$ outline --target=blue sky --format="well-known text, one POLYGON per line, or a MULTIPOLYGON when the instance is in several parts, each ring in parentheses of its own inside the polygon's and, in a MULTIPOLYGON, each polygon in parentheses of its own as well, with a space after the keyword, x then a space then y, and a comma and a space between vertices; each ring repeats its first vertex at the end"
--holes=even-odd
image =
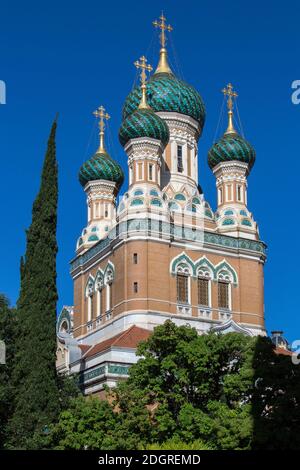
POLYGON ((182 77, 197 88, 206 103, 207 120, 199 146, 199 178, 207 200, 215 207, 215 180, 207 164, 207 152, 213 142, 222 103, 221 88, 231 80, 239 93, 238 104, 245 135, 257 151, 257 161, 249 179, 248 206, 259 224, 261 237, 268 245, 268 259, 265 269, 265 298, 267 329, 284 329, 289 341, 300 337, 300 317, 297 305, 299 283, 298 216, 298 194, 300 131, 300 106, 293 105, 291 99, 291 82, 300 78, 299 61, 300 42, 299 27, 300 3, 295 1, 280 2, 268 0, 251 2, 210 0, 160 1, 142 2, 134 0, 104 2, 100 0, 43 2, 30 0, 26 2, 1 0, 0 57, 0 79, 5 81, 7 88, 7 104, 0 106, 0 147, 1 169, 0 199, 1 219, 0 241, 1 245, 0 288, 15 304, 19 287, 19 260, 25 249, 25 229, 30 225, 32 202, 37 192, 46 143, 53 118, 59 112, 57 147, 60 186, 58 236, 59 247, 58 266, 59 308, 64 304, 72 304, 72 283, 69 273, 69 260, 74 256, 75 242, 86 222, 85 196, 77 178, 79 167, 95 150, 97 136, 92 111, 102 103, 111 115, 108 134, 110 153, 126 167, 126 157, 117 138, 122 105, 136 78, 133 62, 146 53, 151 64, 156 65, 158 50, 157 32, 152 28, 152 21, 158 17, 162 9, 174 28, 169 46, 171 63, 182 77))

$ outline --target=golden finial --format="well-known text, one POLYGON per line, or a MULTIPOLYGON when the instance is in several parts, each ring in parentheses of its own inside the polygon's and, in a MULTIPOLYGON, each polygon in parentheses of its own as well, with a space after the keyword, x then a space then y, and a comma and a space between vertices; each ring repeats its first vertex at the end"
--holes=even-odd
POLYGON ((106 153, 104 141, 104 136, 105 122, 103 121, 110 119, 110 115, 106 112, 105 108, 101 105, 101 106, 97 108, 98 109, 92 113, 95 115, 98 119, 99 117, 99 136, 100 140, 99 147, 97 151, 97 153, 106 153))
POLYGON ((141 81, 141 85, 142 95, 141 100, 139 105, 139 109, 150 109, 150 107, 147 102, 146 95, 146 78, 147 80, 146 70, 150 72, 152 71, 152 66, 149 64, 147 64, 147 60, 145 56, 141 56, 140 61, 135 61, 134 64, 136 68, 141 69, 140 79, 141 81))
POLYGON ((174 29, 171 25, 167 25, 166 23, 166 19, 162 13, 160 17, 159 18, 160 22, 157 20, 153 21, 153 25, 161 30, 160 37, 161 48, 160 51, 160 57, 158 66, 155 72, 156 73, 162 73, 160 72, 168 73, 172 73, 172 72, 168 63, 166 45, 166 31, 170 32, 174 29))
POLYGON ((222 91, 223 95, 228 97, 227 103, 228 113, 228 125, 227 129, 225 133, 226 134, 236 133, 236 130, 234 129, 233 122, 233 112, 234 104, 233 99, 237 98, 238 94, 234 91, 233 90, 233 86, 230 82, 222 91))

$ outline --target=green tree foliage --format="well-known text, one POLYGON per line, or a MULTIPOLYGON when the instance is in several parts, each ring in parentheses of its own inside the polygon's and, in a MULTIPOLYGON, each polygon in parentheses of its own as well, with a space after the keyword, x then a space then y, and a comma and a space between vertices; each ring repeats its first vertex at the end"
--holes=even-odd
POLYGON ((109 450, 115 448, 115 432, 118 420, 118 416, 113 410, 111 406, 108 402, 94 398, 87 398, 80 397, 71 401, 70 407, 66 410, 61 412, 59 422, 54 428, 52 436, 53 442, 58 442, 57 449, 73 449, 78 450, 82 449, 95 450, 100 450, 104 449, 109 450))
MULTIPOLYGON (((123 394, 125 389, 129 387, 137 393, 141 393, 148 409, 153 410, 151 418, 152 424, 150 440, 160 443, 175 437, 185 442, 201 440, 216 448, 229 449, 237 448, 246 449, 250 448, 252 433, 252 423, 249 400, 253 386, 254 371, 252 366, 254 339, 233 333, 222 335, 211 334, 199 336, 193 328, 186 326, 178 327, 168 320, 164 325, 156 328, 154 334, 138 347, 138 354, 143 357, 136 365, 132 366, 128 382, 119 386, 119 395, 123 394)), ((119 398, 120 409, 125 411, 123 401, 119 398)), ((135 408, 133 402, 131 409, 135 408)))
POLYGON ((97 405, 94 401, 74 400, 72 409, 61 414, 58 425, 54 427, 53 440, 61 449, 81 449, 85 446, 90 449, 210 449, 239 450, 267 448, 283 449, 299 447, 299 412, 300 394, 299 366, 294 366, 289 356, 276 355, 271 341, 266 338, 253 338, 235 333, 220 335, 211 333, 199 336, 193 328, 186 326, 178 327, 168 320, 164 325, 155 328, 153 335, 138 347, 139 361, 131 367, 128 380, 112 391, 109 402, 97 405))
MULTIPOLYGON (((129 379, 118 386, 111 396, 112 404, 104 404, 107 414, 110 407, 110 425, 115 427, 112 431, 113 440, 107 443, 110 434, 98 432, 99 425, 106 427, 101 414, 97 417, 93 412, 93 419, 97 422, 97 443, 86 436, 84 443, 76 432, 65 431, 66 422, 71 419, 69 415, 62 414, 54 433, 55 439, 60 448, 80 448, 84 445, 90 448, 101 448, 130 449, 145 448, 150 445, 163 446, 165 442, 178 442, 179 447, 195 441, 207 448, 242 449, 249 448, 252 434, 252 422, 250 413, 249 394, 253 381, 252 355, 254 340, 238 334, 219 336, 212 334, 199 336, 195 330, 186 326, 178 327, 169 321, 162 326, 156 328, 153 335, 138 347, 138 354, 142 357, 137 364, 131 367, 129 379), (73 441, 66 444, 66 436, 72 436, 73 441)), ((76 409, 77 421, 81 423, 81 433, 91 432, 90 420, 85 424, 86 409, 80 400, 76 409)))
POLYGON ((199 450, 214 450, 206 444, 199 440, 188 443, 186 443, 176 439, 172 439, 160 444, 156 443, 147 445, 145 449, 146 450, 190 450, 194 451, 199 450))
POLYGON ((254 421, 254 431, 253 448, 273 450, 279 449, 284 450, 300 450, 300 365, 293 364, 290 356, 274 354, 272 348, 270 340, 262 338, 258 338, 256 344, 253 362, 256 373, 256 385, 252 402, 252 413, 254 421))
POLYGON ((16 315, 14 309, 10 308, 8 300, 4 295, 0 294, 0 340, 5 343, 5 364, 0 364, 0 449, 3 449, 4 443, 7 423, 13 411, 12 403, 12 399, 14 392, 11 379, 12 377, 12 366, 15 348, 14 344, 16 335, 16 315))
POLYGON ((56 122, 54 122, 50 135, 42 172, 40 190, 33 205, 31 226, 27 232, 27 242, 25 259, 21 261, 21 284, 20 295, 17 307, 18 325, 18 334, 16 340, 16 352, 14 364, 13 383, 16 391, 13 416, 9 428, 10 432, 9 447, 30 449, 42 445, 35 439, 34 434, 42 436, 49 425, 56 420, 59 410, 59 393, 55 366, 56 344, 56 306, 57 302, 56 275, 56 265, 57 245, 56 236, 58 191, 55 137, 56 131, 56 122))

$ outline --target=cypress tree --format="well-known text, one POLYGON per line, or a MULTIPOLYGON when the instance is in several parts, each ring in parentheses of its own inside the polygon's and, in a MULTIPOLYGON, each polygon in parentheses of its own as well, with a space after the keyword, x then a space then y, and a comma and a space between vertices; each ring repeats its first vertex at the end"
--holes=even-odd
POLYGON ((56 284, 56 257, 58 249, 56 237, 58 190, 58 176, 55 139, 56 131, 56 119, 51 130, 42 171, 40 188, 32 209, 32 223, 26 234, 27 241, 25 258, 21 260, 21 284, 19 300, 17 305, 18 327, 18 336, 16 342, 16 351, 13 377, 13 381, 15 390, 14 411, 9 427, 9 435, 8 448, 33 449, 41 446, 49 425, 55 421, 59 411, 59 392, 55 365, 56 355, 56 307, 58 298, 56 284))
POLYGON ((0 450, 4 447, 7 423, 11 417, 13 409, 12 404, 13 389, 12 382, 12 366, 15 348, 16 326, 16 317, 15 310, 10 307, 8 299, 2 294, 0 294, 0 340, 5 343, 5 351, 3 351, 1 346, 1 353, 3 353, 3 357, 1 357, 0 366, 0 450))

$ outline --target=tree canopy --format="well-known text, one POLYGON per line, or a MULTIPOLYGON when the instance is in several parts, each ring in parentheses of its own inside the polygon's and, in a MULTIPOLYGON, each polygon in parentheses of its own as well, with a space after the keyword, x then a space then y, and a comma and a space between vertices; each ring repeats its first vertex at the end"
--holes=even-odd
POLYGON ((8 299, 2 294, 0 294, 0 340, 4 342, 5 346, 5 364, 0 362, 0 449, 3 448, 6 435, 7 425, 9 419, 12 413, 13 405, 12 397, 14 396, 14 391, 12 381, 12 367, 15 350, 16 326, 17 328, 16 319, 16 311, 10 307, 8 299))
POLYGON ((156 327, 149 339, 139 345, 137 353, 141 359, 130 368, 128 380, 109 393, 109 402, 100 402, 97 398, 74 400, 72 406, 60 416, 59 422, 53 429, 53 444, 61 448, 118 449, 163 448, 167 445, 187 447, 195 445, 211 449, 298 448, 300 396, 299 389, 299 367, 293 365, 290 357, 275 354, 273 345, 268 338, 247 337, 238 333, 198 335, 195 329, 188 326, 179 327, 168 320, 164 325, 156 327), (283 428, 295 437, 286 438, 279 430, 283 428))
POLYGON ((56 420, 60 409, 59 402, 59 392, 55 365, 56 355, 56 305, 57 301, 56 274, 56 265, 57 245, 56 236, 58 191, 55 137, 56 131, 56 122, 54 122, 50 134, 42 172, 40 189, 33 205, 31 225, 27 232, 26 256, 21 261, 21 284, 20 295, 17 306, 18 333, 15 339, 15 351, 12 381, 14 388, 14 396, 13 415, 9 422, 9 434, 8 447, 30 449, 40 445, 33 436, 37 433, 42 436, 49 425, 56 420))

